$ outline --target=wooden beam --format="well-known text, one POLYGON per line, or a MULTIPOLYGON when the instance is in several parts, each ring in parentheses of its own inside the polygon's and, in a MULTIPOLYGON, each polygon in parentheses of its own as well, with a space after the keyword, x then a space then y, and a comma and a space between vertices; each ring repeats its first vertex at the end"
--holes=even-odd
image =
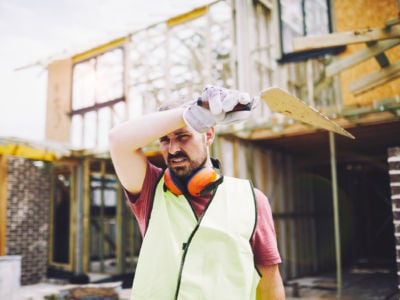
POLYGON ((293 51, 300 51, 315 50, 323 48, 328 48, 346 45, 350 44, 363 43, 374 41, 390 39, 400 38, 400 28, 399 24, 394 26, 388 27, 385 29, 371 29, 359 30, 347 32, 341 32, 315 36, 303 37, 293 39, 293 51))
MULTIPOLYGON (((89 237, 90 235, 90 159, 84 159, 82 163, 83 163, 83 191, 78 191, 82 193, 83 209, 83 218, 82 222, 83 230, 83 237, 89 237)), ((89 242, 90 242, 88 238, 83 239, 82 251, 81 256, 82 254, 82 263, 83 273, 88 273, 89 269, 90 259, 90 247, 89 242)))
MULTIPOLYGON (((378 52, 375 56, 375 59, 381 67, 382 68, 388 67, 390 64, 390 63, 385 53, 383 52, 379 53, 378 52)), ((369 47, 371 47, 377 44, 378 42, 376 41, 372 41, 374 42, 368 42, 365 44, 369 47)))
POLYGON ((67 225, 70 229, 69 238, 68 236, 69 242, 69 249, 68 251, 69 255, 69 259, 67 267, 67 270, 74 271, 79 271, 75 269, 76 263, 78 259, 77 255, 80 251, 76 251, 77 247, 77 231, 78 227, 77 225, 78 219, 78 214, 73 212, 77 212, 78 199, 77 186, 81 186, 76 182, 80 179, 76 171, 77 167, 76 166, 76 161, 72 163, 66 163, 66 167, 67 165, 70 177, 69 197, 70 213, 69 224, 67 225))
POLYGON ((7 236, 6 232, 7 228, 6 223, 7 225, 7 184, 8 164, 7 166, 8 161, 6 155, 0 155, 0 256, 6 255, 6 244, 7 236))
MULTIPOLYGON (((385 22, 385 26, 388 27, 389 27, 400 24, 400 19, 398 18, 394 18, 396 19, 390 19, 386 21, 385 22)), ((400 2, 399 3, 400 5, 400 2)))
POLYGON ((350 92, 355 94, 359 94, 363 93, 380 85, 400 77, 400 61, 396 63, 389 66, 378 71, 363 77, 350 83, 348 88, 350 92))
POLYGON ((361 62, 378 55, 380 53, 395 46, 400 44, 400 39, 392 39, 388 40, 377 42, 377 43, 359 51, 353 54, 348 55, 345 57, 327 66, 326 71, 326 76, 330 77, 337 74, 346 69, 353 67, 361 62))
POLYGON ((127 41, 127 37, 123 37, 116 39, 107 43, 100 45, 96 47, 80 53, 76 54, 72 57, 72 61, 74 64, 88 59, 101 54, 110 50, 120 47, 127 41))
POLYGON ((203 6, 203 7, 198 8, 191 11, 174 17, 167 20, 166 23, 168 27, 172 27, 186 22, 202 16, 208 11, 208 7, 207 6, 203 6))
POLYGON ((124 274, 126 271, 126 252, 127 248, 126 237, 127 233, 124 220, 125 220, 125 215, 124 211, 126 208, 123 196, 122 194, 123 188, 118 180, 117 181, 118 184, 116 190, 115 188, 117 201, 116 206, 116 246, 116 261, 117 261, 116 265, 118 274, 124 274))
POLYGON ((71 121, 65 112, 69 111, 71 109, 72 97, 72 87, 73 73, 72 60, 69 58, 65 59, 52 61, 47 67, 48 80, 47 81, 46 118, 45 139, 66 143, 70 141, 70 129, 71 121))
POLYGON ((122 97, 111 100, 105 102, 97 103, 93 105, 86 107, 74 110, 72 110, 66 115, 72 116, 78 114, 84 115, 84 114, 89 112, 92 111, 97 111, 103 108, 112 106, 120 102, 121 102, 125 101, 125 97, 123 95, 122 97))

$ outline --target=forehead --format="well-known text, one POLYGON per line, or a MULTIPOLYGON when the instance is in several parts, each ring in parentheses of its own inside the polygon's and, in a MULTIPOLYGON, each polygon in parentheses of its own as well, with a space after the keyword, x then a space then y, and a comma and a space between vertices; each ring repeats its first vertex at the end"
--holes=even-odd
POLYGON ((183 127, 185 128, 181 128, 174 131, 164 136, 167 137, 171 137, 178 136, 184 134, 189 134, 193 135, 197 132, 195 132, 188 127, 183 127))

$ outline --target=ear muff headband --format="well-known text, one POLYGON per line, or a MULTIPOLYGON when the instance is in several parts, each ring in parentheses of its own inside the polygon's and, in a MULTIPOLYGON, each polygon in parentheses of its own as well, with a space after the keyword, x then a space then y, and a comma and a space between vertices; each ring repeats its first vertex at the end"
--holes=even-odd
POLYGON ((173 194, 177 195, 181 195, 182 193, 181 188, 178 187, 178 183, 174 181, 173 177, 170 172, 168 168, 165 170, 164 177, 164 183, 168 190, 170 190, 173 194))
POLYGON ((212 168, 207 167, 209 168, 203 168, 196 172, 190 179, 187 184, 187 188, 190 194, 197 197, 201 195, 201 193, 207 186, 216 181, 218 177, 216 171, 212 168))
MULTIPOLYGON (((206 189, 206 187, 218 180, 218 175, 215 169, 208 167, 199 169, 195 174, 194 173, 187 183, 186 188, 190 195, 197 197, 201 196, 201 192, 206 189)), ((173 176, 167 168, 164 174, 164 181, 166 188, 176 195, 180 195, 183 194, 182 190, 183 189, 179 187, 179 183, 175 180, 173 176)))

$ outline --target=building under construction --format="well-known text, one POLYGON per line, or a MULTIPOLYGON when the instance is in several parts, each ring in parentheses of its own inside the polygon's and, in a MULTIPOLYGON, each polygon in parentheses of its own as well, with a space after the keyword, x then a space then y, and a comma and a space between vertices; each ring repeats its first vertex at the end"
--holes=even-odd
MULTIPOLYGON (((272 85, 283 88, 317 109, 355 136, 355 140, 332 134, 273 112, 265 105, 258 106, 251 119, 241 124, 218 127, 212 154, 221 159, 223 174, 251 178, 256 186, 268 196, 272 208, 282 261, 281 271, 285 281, 306 276, 345 269, 377 269, 394 274, 400 271, 400 206, 400 38, 399 3, 394 0, 375 1, 317 0, 313 1, 267 0, 229 0, 215 2, 76 54, 53 61, 48 66, 48 82, 46 142, 30 142, 8 138, 0 139, 0 255, 21 255, 21 284, 32 284, 52 275, 64 273, 76 276, 99 272, 111 276, 133 273, 141 243, 138 227, 125 201, 124 194, 115 174, 107 149, 108 131, 115 125, 130 118, 153 111, 166 99, 175 98, 193 99, 208 83, 245 91, 254 96, 272 85)), ((163 165, 156 142, 144 150, 154 164, 163 165)))

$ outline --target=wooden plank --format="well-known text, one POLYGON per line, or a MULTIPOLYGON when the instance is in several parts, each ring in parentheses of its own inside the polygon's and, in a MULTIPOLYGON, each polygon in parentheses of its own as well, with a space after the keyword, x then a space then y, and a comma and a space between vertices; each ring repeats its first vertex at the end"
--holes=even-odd
MULTIPOLYGON (((383 52, 382 52, 375 55, 375 60, 377 61, 381 68, 389 67, 390 63, 385 53, 383 52)), ((377 44, 378 42, 376 41, 372 41, 374 42, 368 42, 366 43, 368 47, 371 47, 377 44)))
POLYGON ((171 18, 166 21, 167 26, 170 27, 171 27, 187 22, 199 17, 200 17, 207 13, 208 9, 208 6, 205 6, 198 8, 186 13, 171 18))
POLYGON ((293 51, 300 51, 315 50, 323 48, 327 48, 341 46, 350 44, 363 43, 381 40, 399 38, 400 36, 400 26, 396 25, 391 27, 388 29, 369 29, 359 30, 347 32, 341 32, 315 36, 303 37, 293 39, 293 51))
POLYGON ((120 47, 126 42, 128 38, 126 37, 123 37, 116 39, 107 43, 100 45, 96 47, 80 53, 76 54, 72 56, 72 60, 74 64, 88 59, 92 57, 96 56, 113 49, 120 47))
POLYGON ((378 63, 382 69, 383 68, 388 67, 390 64, 389 60, 386 55, 385 53, 381 53, 377 55, 376 54, 375 58, 378 63))
POLYGON ((116 189, 116 196, 117 200, 116 207, 116 248, 115 253, 116 251, 116 259, 117 263, 116 264, 118 274, 124 274, 126 271, 126 261, 125 257, 127 248, 126 249, 127 244, 125 239, 127 235, 126 228, 124 225, 125 216, 124 211, 126 208, 122 192, 123 188, 118 180, 118 186, 116 189))
POLYGON ((53 164, 49 167, 51 168, 50 189, 50 203, 49 230, 49 237, 48 258, 48 262, 49 266, 54 264, 53 260, 54 254, 54 225, 55 215, 54 217, 55 203, 56 183, 55 176, 56 178, 55 171, 55 164, 53 164))
POLYGON ((6 243, 7 237, 6 233, 7 227, 6 228, 7 220, 7 172, 8 174, 7 156, 3 154, 0 158, 0 256, 6 255, 6 243))
MULTIPOLYGON (((79 191, 79 193, 83 193, 83 237, 90 237, 90 159, 84 159, 82 163, 83 163, 83 191, 79 191)), ((90 259, 90 244, 89 246, 90 238, 84 238, 82 247, 83 249, 83 253, 81 253, 82 257, 82 268, 83 273, 88 273, 89 269, 90 259)))
POLYGON ((77 172, 76 161, 72 162, 74 163, 69 162, 65 162, 65 164, 68 168, 70 177, 69 198, 70 212, 69 225, 70 231, 68 239, 69 239, 69 251, 68 249, 69 256, 69 260, 66 269, 71 271, 75 271, 76 262, 79 258, 77 256, 79 252, 75 250, 77 245, 78 216, 78 213, 73 213, 78 211, 77 204, 78 206, 77 190, 77 186, 81 186, 78 183, 79 178, 77 172))
POLYGON ((400 24, 400 19, 398 18, 394 18, 396 19, 390 19, 386 21, 385 22, 385 26, 388 27, 389 27, 400 24))
POLYGON ((48 71, 47 94, 47 103, 45 137, 46 139, 65 143, 70 141, 70 128, 71 120, 67 113, 71 110, 72 88, 72 80, 73 76, 72 69, 72 61, 69 59, 54 61, 48 65, 47 69, 48 71))
POLYGON ((394 64, 393 64, 386 68, 363 77, 350 83, 348 88, 350 92, 356 94, 360 94, 365 92, 385 83, 393 80, 400 77, 400 61, 394 64))
POLYGON ((400 39, 392 39, 390 40, 381 41, 367 48, 361 50, 353 54, 348 55, 345 57, 327 66, 326 71, 326 76, 330 77, 337 74, 346 69, 353 67, 361 62, 366 60, 377 55, 382 52, 395 46, 400 44, 400 39))

